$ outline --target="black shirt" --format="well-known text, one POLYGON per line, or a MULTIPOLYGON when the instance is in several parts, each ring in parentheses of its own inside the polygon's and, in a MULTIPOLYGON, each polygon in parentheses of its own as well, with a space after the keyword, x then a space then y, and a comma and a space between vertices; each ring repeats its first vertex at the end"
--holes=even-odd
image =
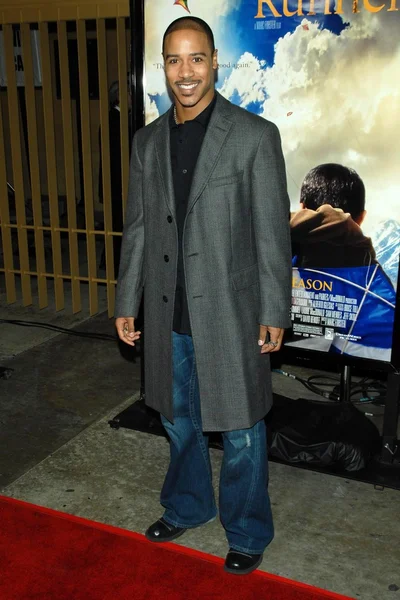
POLYGON ((191 328, 187 302, 182 251, 182 236, 188 201, 194 173, 200 151, 216 99, 216 94, 207 108, 194 119, 178 125, 175 123, 173 111, 170 116, 170 152, 175 201, 178 236, 178 254, 177 279, 174 308, 173 330, 178 333, 191 335, 191 328))

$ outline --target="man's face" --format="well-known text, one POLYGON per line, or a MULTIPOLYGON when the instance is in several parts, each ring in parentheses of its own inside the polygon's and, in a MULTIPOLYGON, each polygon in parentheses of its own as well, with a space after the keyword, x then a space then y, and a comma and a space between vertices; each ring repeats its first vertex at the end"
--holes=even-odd
POLYGON ((217 51, 212 52, 207 36, 204 32, 188 29, 173 32, 166 37, 164 47, 164 63, 166 79, 177 102, 184 108, 198 108, 198 114, 208 105, 214 94, 214 74, 217 67, 217 51))

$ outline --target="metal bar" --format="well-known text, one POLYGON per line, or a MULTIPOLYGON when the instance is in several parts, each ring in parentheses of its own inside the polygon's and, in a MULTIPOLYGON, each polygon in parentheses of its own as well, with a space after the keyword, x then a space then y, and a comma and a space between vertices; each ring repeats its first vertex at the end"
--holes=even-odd
POLYGON ((56 153, 54 119, 52 82, 50 58, 50 50, 48 28, 47 23, 39 23, 40 41, 40 45, 42 69, 44 125, 45 132, 46 148, 47 177, 50 214, 50 221, 52 225, 51 237, 55 288, 55 298, 56 310, 62 310, 65 305, 63 279, 57 276, 63 273, 62 272, 61 235, 55 228, 59 228, 59 218, 58 197, 57 176, 56 153))
MULTIPOLYGON (((84 188, 84 197, 86 229, 90 230, 94 230, 94 214, 93 183, 90 126, 90 117, 89 94, 87 66, 86 24, 84 20, 77 20, 77 27, 78 53, 79 78, 79 97, 82 123, 82 146, 83 166, 84 188)), ((88 267, 89 278, 95 274, 97 270, 95 240, 92 236, 87 236, 87 245, 88 267)), ((90 279, 89 288, 89 300, 90 314, 92 315, 98 312, 98 292, 96 282, 90 279)))
POLYGON ((15 302, 17 298, 15 282, 15 274, 12 272, 14 267, 11 232, 10 228, 3 226, 10 223, 8 196, 8 192, 4 138, 3 119, 2 103, 0 98, 0 224, 2 224, 2 242, 5 278, 7 303, 11 303, 15 302))
POLYGON ((351 386, 351 367, 348 365, 343 365, 341 373, 340 382, 340 402, 351 402, 350 396, 351 386))
POLYGON ((59 52, 63 126, 64 156, 68 225, 70 232, 68 237, 69 247, 70 269, 72 280, 72 310, 73 314, 81 311, 81 297, 79 280, 75 279, 79 274, 79 264, 78 237, 75 231, 77 227, 76 198, 73 142, 73 134, 69 69, 67 35, 66 21, 58 21, 58 32, 59 52))
POLYGON ((144 104, 144 86, 143 82, 144 76, 144 0, 130 0, 130 13, 132 38, 131 41, 131 62, 132 84, 132 97, 133 101, 132 120, 132 135, 145 124, 144 104))
POLYGON ((29 153, 29 163, 31 178, 31 186, 33 217, 34 227, 22 225, 22 229, 34 230, 36 265, 38 273, 38 294, 39 308, 44 308, 48 306, 47 282, 46 277, 39 274, 46 271, 43 231, 40 227, 42 226, 41 188, 40 181, 39 152, 36 107, 36 96, 34 86, 33 61, 32 57, 30 28, 28 24, 21 24, 21 35, 24 65, 27 120, 28 141, 29 153))
POLYGON ((128 87, 127 74, 127 52, 125 18, 117 18, 117 39, 118 61, 118 71, 120 95, 120 103, 121 117, 120 124, 121 146, 121 167, 122 189, 122 201, 123 213, 125 216, 126 205, 128 190, 129 160, 129 131, 128 98, 128 90, 130 95, 131 91, 128 87))
POLYGON ((393 372, 388 374, 387 383, 387 393, 384 413, 382 437, 381 462, 391 464, 398 450, 399 443, 397 439, 397 433, 400 410, 400 372, 393 372))
MULTIPOLYGON (((104 19, 97 19, 98 58, 99 83, 100 105, 100 124, 102 156, 101 155, 102 165, 103 199, 104 215, 105 239, 106 273, 107 280, 114 279, 113 247, 112 238, 109 234, 112 230, 111 188, 110 165, 110 150, 109 131, 108 108, 108 88, 107 65, 107 51, 105 21, 104 19)), ((113 316, 114 311, 115 291, 115 287, 110 284, 107 285, 108 311, 109 317, 113 316)))
MULTIPOLYGON (((144 126, 145 122, 145 100, 144 77, 144 62, 145 34, 144 30, 145 20, 145 15, 144 0, 129 0, 130 16, 131 45, 130 68, 132 75, 132 88, 131 92, 133 108, 132 109, 132 129, 131 133, 132 137, 138 129, 144 126)), ((141 375, 140 394, 141 399, 145 397, 145 368, 144 353, 145 335, 143 333, 140 346, 141 375)), ((142 313, 142 318, 144 311, 143 300, 141 305, 142 313)))
MULTIPOLYGON (((40 226, 30 225, 26 225, 20 226, 16 224, 4 223, 5 224, 0 223, 0 227, 13 229, 18 229, 19 227, 24 229, 31 230, 56 231, 68 233, 76 233, 94 235, 105 235, 106 232, 103 230, 89 230, 76 228, 76 229, 65 227, 40 226)), ((122 232, 109 232, 108 235, 113 236, 122 236, 122 232)))
POLYGON ((95 19, 99 17, 104 18, 114 18, 118 16, 129 16, 129 5, 128 0, 114 0, 111 2, 108 0, 80 0, 79 2, 70 0, 2 0, 0 3, 0 24, 9 23, 31 22, 35 23, 44 21, 48 22, 60 20, 95 19))
MULTIPOLYGON (((12 164, 15 192, 15 199, 17 223, 23 225, 26 223, 25 203, 25 195, 23 177, 21 140, 19 107, 14 59, 13 30, 11 25, 4 25, 3 29, 4 37, 5 62, 7 75, 7 92, 9 112, 12 164)), ((23 273, 29 270, 29 259, 27 231, 18 227, 18 243, 20 267, 23 273)), ((21 274, 21 280, 23 305, 27 306, 32 304, 32 297, 30 275, 21 274)))
MULTIPOLYGON (((50 279, 56 277, 68 281, 75 279, 81 282, 91 282, 108 284, 109 283, 114 285, 118 282, 115 280, 109 280, 102 278, 81 276, 73 278, 68 274, 64 274, 56 275, 53 273, 44 273, 40 273, 40 274, 50 279)), ((16 274, 20 275, 25 274, 31 276, 36 276, 40 275, 35 271, 31 271, 23 272, 18 269, 13 269, 8 272, 15 275, 16 274)), ((0 267, 0 272, 6 273, 6 269, 0 267)))

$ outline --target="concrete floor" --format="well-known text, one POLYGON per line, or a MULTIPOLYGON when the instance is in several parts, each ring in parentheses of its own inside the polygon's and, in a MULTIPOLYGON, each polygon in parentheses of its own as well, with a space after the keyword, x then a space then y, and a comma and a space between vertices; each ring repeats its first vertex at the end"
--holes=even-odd
MULTIPOLYGON (((122 357, 116 343, 54 334, 41 329, 27 330, 12 325, 0 325, 0 365, 14 368, 12 378, 0 381, 0 394, 3 406, 0 427, 2 454, 0 458, 0 493, 40 505, 140 532, 160 516, 159 493, 168 462, 168 444, 164 438, 126 429, 112 430, 107 421, 137 399, 140 379, 139 363, 130 356, 122 357)), ((400 597, 400 496, 398 491, 387 488, 379 490, 372 485, 271 462, 270 467, 270 490, 277 536, 266 552, 261 569, 364 600, 394 600, 400 597)), ((227 547, 222 526, 216 521, 198 529, 187 532, 177 543, 225 557, 227 547)), ((104 314, 89 320, 84 313, 72 320, 67 310, 57 315, 57 323, 66 327, 76 326, 85 331, 113 334, 113 325, 104 314)), ((294 398, 313 396, 297 382, 274 374, 274 391, 294 398)), ((50 319, 51 315, 20 307, 5 307, 4 299, 0 306, 0 318, 50 319)), ((211 449, 211 453, 216 489, 222 452, 211 449)), ((298 366, 289 370, 301 372, 298 366)))

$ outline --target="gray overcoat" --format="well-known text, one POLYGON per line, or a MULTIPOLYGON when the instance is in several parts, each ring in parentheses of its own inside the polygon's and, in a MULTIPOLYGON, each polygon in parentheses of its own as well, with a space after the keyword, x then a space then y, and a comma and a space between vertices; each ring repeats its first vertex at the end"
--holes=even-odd
MULTIPOLYGON (((206 133, 194 174, 183 234, 183 253, 188 305, 194 344, 201 400, 203 431, 226 431, 251 427, 267 414, 272 401, 269 354, 261 355, 258 344, 259 324, 280 327, 290 327, 291 265, 289 222, 290 207, 286 189, 285 168, 278 129, 275 125, 236 106, 217 94, 217 100, 206 133)), ((116 303, 116 317, 137 316, 144 288, 145 383, 146 403, 172 421, 172 328, 178 245, 170 155, 169 112, 136 133, 133 141, 127 209, 123 238, 116 303)))

